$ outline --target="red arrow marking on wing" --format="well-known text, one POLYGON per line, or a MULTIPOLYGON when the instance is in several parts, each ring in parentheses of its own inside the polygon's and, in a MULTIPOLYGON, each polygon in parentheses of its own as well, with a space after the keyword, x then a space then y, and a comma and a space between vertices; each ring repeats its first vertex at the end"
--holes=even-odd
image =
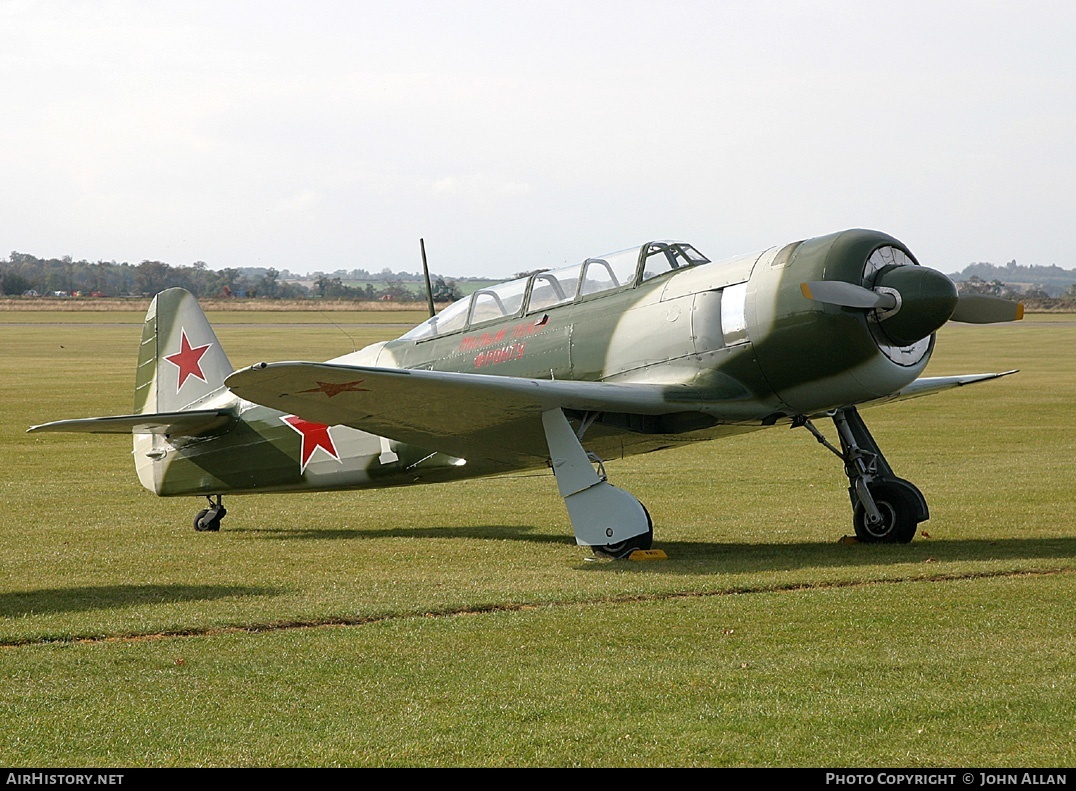
POLYGON ((302 436, 301 453, 301 472, 305 472, 306 467, 314 452, 320 448, 336 461, 341 462, 330 433, 328 425, 307 421, 294 415, 289 415, 281 418, 281 420, 302 436))
POLYGON ((200 366, 200 360, 212 345, 212 343, 197 347, 192 347, 185 333, 185 329, 181 329, 181 351, 174 354, 165 356, 165 360, 178 367, 179 373, 177 393, 182 387, 189 376, 194 376, 203 382, 207 381, 200 366))

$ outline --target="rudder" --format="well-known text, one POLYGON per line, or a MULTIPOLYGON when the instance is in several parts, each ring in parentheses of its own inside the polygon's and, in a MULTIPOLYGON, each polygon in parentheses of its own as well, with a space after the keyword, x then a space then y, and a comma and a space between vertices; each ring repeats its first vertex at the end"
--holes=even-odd
POLYGON ((196 298, 185 289, 173 288, 158 293, 152 300, 145 319, 139 351, 134 398, 134 412, 140 414, 177 411, 195 406, 222 387, 225 377, 234 370, 196 298))

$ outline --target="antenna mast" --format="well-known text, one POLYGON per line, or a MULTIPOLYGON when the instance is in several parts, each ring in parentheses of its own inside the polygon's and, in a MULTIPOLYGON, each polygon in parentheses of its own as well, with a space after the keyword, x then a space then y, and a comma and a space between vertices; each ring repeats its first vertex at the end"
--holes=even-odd
POLYGON ((424 243, 424 239, 420 238, 420 245, 423 269, 429 313, 431 319, 435 314, 435 310, 430 277, 427 261, 424 243))

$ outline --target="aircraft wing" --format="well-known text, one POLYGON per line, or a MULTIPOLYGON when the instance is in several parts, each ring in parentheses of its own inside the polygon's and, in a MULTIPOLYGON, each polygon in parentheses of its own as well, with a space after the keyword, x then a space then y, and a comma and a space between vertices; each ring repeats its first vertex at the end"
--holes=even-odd
POLYGON ((27 432, 69 432, 123 434, 164 434, 172 436, 199 436, 227 424, 236 418, 231 411, 213 409, 111 416, 61 420, 30 427, 27 432))
MULTIPOLYGON (((547 458, 548 450, 540 418, 541 412, 556 408, 578 411, 657 415, 698 410, 702 405, 687 388, 660 384, 541 380, 504 376, 409 369, 395 369, 308 362, 260 363, 230 374, 225 383, 235 394, 253 403, 292 413, 313 422, 350 427, 461 458, 481 458, 514 466, 547 458)), ((862 404, 868 406, 912 398, 1016 373, 1011 372, 920 378, 896 393, 862 404)))
POLYGON ((642 414, 664 414, 693 409, 691 402, 671 403, 669 385, 542 380, 503 376, 408 369, 393 369, 307 362, 261 363, 231 374, 225 384, 239 397, 270 408, 287 411, 314 422, 348 426, 461 458, 482 458, 513 465, 547 458, 548 450, 540 418, 541 412, 556 408, 581 411, 603 411, 642 414))
POLYGON ((859 406, 866 407, 914 398, 953 388, 1004 377, 1018 372, 1016 369, 999 373, 970 374, 938 377, 921 377, 892 395, 882 397, 865 403, 859 406))

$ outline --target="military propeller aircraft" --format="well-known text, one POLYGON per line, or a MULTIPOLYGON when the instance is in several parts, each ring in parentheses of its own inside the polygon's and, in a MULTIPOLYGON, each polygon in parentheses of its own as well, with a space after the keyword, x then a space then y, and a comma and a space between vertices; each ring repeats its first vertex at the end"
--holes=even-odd
POLYGON ((1015 371, 920 378, 936 344, 936 331, 948 321, 986 323, 1021 319, 1022 305, 997 298, 961 296, 950 278, 919 263, 903 243, 882 232, 853 229, 714 262, 684 241, 656 241, 482 289, 446 307, 402 336, 323 362, 262 362, 234 371, 195 297, 180 288, 157 293, 146 316, 138 359, 133 414, 59 421, 31 427, 32 432, 132 433, 138 478, 159 496, 202 495, 209 501, 193 520, 196 531, 220 530, 224 494, 364 489, 460 480, 549 466, 565 502, 577 543, 601 555, 620 558, 653 546, 653 523, 645 507, 631 494, 609 483, 604 465, 608 460, 778 426, 804 427, 844 462, 856 538, 863 542, 909 542, 929 513, 925 498, 914 484, 895 475, 859 414, 867 407, 997 378, 1015 371), (822 418, 833 420, 840 446, 831 444, 814 424, 822 418))

